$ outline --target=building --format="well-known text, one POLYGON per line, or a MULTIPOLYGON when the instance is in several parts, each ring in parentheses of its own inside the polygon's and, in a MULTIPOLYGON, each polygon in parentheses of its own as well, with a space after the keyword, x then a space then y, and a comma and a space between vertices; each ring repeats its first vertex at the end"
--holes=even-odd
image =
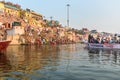
POLYGON ((4 14, 4 3, 0 2, 0 14, 4 14))
POLYGON ((11 16, 15 15, 16 16, 17 15, 18 17, 19 13, 19 12, 21 8, 21 6, 17 4, 12 4, 14 3, 8 2, 0 1, 0 13, 3 13, 7 15, 13 15, 11 16))
POLYGON ((31 11, 31 15, 33 15, 31 17, 37 20, 43 20, 43 16, 40 14, 33 11, 31 11))

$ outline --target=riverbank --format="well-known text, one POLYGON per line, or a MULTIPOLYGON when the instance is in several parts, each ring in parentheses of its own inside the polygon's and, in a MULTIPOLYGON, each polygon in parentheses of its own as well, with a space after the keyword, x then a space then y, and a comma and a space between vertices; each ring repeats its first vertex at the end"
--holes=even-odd
POLYGON ((1 8, 0 19, 0 27, 4 27, 2 28, 6 29, 7 35, 7 40, 11 40, 12 41, 11 44, 39 44, 37 45, 46 44, 66 44, 80 42, 80 40, 87 38, 87 36, 88 35, 84 34, 84 30, 88 33, 88 30, 86 29, 80 30, 75 29, 70 26, 63 26, 59 21, 55 20, 52 19, 52 20, 45 19, 43 15, 36 12, 32 10, 28 9, 22 9, 20 5, 11 3, 11 2, 0 1, 1 8))

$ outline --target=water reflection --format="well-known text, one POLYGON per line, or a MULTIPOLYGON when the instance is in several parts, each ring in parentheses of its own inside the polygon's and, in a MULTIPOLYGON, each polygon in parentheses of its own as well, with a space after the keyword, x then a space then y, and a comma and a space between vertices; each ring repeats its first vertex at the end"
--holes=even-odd
MULTIPOLYGON (((58 55, 60 55, 56 53, 59 52, 59 48, 54 46, 51 47, 51 46, 46 45, 38 47, 39 46, 17 46, 13 45, 15 46, 10 46, 8 47, 6 52, 5 53, 0 55, 0 74, 1 72, 0 76, 8 77, 11 76, 11 74, 10 73, 9 75, 5 73, 8 72, 6 73, 10 72, 15 72, 15 73, 12 74, 12 76, 13 77, 13 74, 14 74, 16 74, 14 75, 15 79, 17 78, 15 77, 20 78, 23 80, 23 74, 31 74, 36 70, 42 68, 46 65, 51 63, 53 65, 57 65, 56 61, 57 61, 58 58, 59 60, 58 55), (16 73, 18 74, 17 76, 16 73), (22 76, 21 74, 22 72, 22 76)), ((28 78, 27 80, 29 80, 28 78)), ((25 76, 24 77, 25 79, 25 76)))
MULTIPOLYGON (((109 68, 108 70, 113 70, 113 67, 119 66, 120 69, 120 51, 112 50, 94 50, 92 49, 91 51, 83 48, 84 45, 82 44, 68 44, 66 45, 55 45, 51 46, 47 45, 39 46, 19 46, 15 45, 11 46, 8 47, 5 53, 0 55, 0 79, 3 80, 72 80, 91 80, 89 79, 95 80, 99 78, 97 77, 102 78, 99 75, 103 74, 109 66, 109 68), (105 65, 107 68, 104 69, 105 65), (98 72, 98 68, 99 65, 99 70, 98 72), (99 73, 99 71, 100 71, 102 72, 99 73), (112 69, 111 66, 113 66, 112 69), (97 75, 96 73, 97 71, 97 75)), ((104 76, 103 77, 111 79, 111 78, 104 76)), ((110 72, 108 73, 106 73, 111 75, 111 72, 107 71, 110 72)))
POLYGON ((108 50, 94 49, 90 49, 89 51, 88 49, 88 53, 90 61, 90 62, 94 63, 103 64, 110 64, 108 65, 112 64, 111 65, 115 64, 116 65, 120 65, 120 51, 118 50, 108 50))
POLYGON ((12 65, 12 70, 16 71, 17 70, 27 73, 31 73, 32 71, 36 69, 41 68, 52 60, 55 61, 56 61, 57 57, 57 55, 53 55, 57 52, 59 52, 58 50, 60 49, 56 48, 58 47, 52 48, 49 46, 46 45, 41 47, 33 46, 10 46, 8 49, 7 55, 7 59, 10 61, 10 65, 12 65))
POLYGON ((11 67, 9 64, 11 62, 8 60, 5 54, 1 53, 0 56, 0 72, 5 72, 2 70, 9 71, 11 67))

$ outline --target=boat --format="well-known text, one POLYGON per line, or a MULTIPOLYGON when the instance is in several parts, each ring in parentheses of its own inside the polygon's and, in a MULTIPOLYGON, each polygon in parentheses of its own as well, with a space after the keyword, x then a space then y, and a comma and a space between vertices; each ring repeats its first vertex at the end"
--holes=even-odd
POLYGON ((115 43, 109 44, 108 43, 104 44, 100 44, 92 43, 88 43, 87 46, 87 48, 96 49, 120 49, 120 44, 115 43))
POLYGON ((9 45, 11 41, 7 40, 3 40, 5 41, 0 41, 0 52, 6 49, 9 45))

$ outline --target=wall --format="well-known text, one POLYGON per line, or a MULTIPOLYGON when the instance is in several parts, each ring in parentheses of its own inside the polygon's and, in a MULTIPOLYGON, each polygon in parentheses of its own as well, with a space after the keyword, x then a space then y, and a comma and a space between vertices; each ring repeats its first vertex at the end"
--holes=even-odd
POLYGON ((10 35, 7 35, 7 40, 11 40, 12 41, 11 44, 20 44, 19 40, 20 36, 20 35, 24 33, 24 28, 22 27, 14 27, 13 29, 7 30, 7 33, 10 35))

